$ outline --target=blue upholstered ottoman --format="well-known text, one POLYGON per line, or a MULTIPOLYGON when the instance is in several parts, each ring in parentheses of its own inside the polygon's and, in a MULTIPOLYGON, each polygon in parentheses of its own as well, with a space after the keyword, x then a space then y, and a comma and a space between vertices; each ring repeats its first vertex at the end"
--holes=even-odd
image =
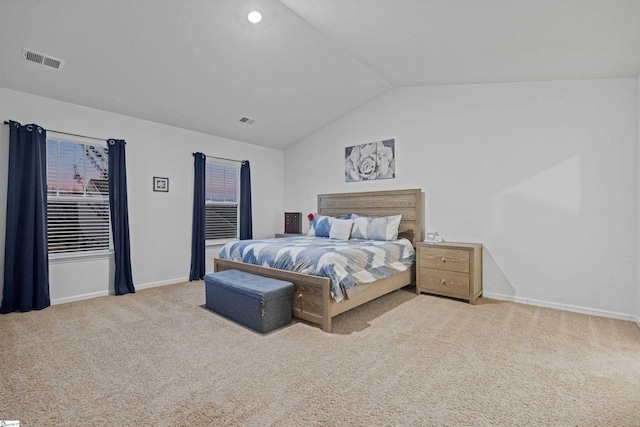
POLYGON ((254 330, 261 333, 266 333, 291 323, 292 319, 292 297, 294 285, 289 282, 260 276, 232 269, 209 274, 204 277, 206 292, 206 307, 213 311, 254 330))

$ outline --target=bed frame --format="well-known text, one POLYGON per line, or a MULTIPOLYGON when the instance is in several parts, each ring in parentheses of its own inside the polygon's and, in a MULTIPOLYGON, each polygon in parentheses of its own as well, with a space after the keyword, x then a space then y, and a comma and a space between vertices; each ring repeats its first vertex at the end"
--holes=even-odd
MULTIPOLYGON (((292 304, 293 316, 318 325, 326 332, 331 332, 332 318, 353 308, 412 283, 415 279, 415 266, 391 277, 367 284, 362 284, 347 290, 345 300, 337 304, 330 296, 330 280, 325 277, 309 275, 246 263, 214 258, 214 272, 235 269, 263 276, 289 281, 294 284, 293 305, 292 304)), ((335 216, 350 213, 355 213, 362 216, 385 216, 403 214, 399 229, 399 237, 407 238, 415 245, 422 240, 423 204, 421 189, 400 190, 352 193, 322 194, 318 195, 318 215, 335 216)))

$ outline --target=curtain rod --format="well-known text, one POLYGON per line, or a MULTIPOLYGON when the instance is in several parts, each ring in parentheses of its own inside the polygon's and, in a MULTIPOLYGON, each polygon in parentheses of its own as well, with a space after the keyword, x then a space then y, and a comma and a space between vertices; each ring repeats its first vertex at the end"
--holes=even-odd
MULTIPOLYGON (((99 138, 77 134, 65 132, 49 129, 45 129, 46 131, 66 135, 79 137, 91 139, 101 141, 108 142, 108 139, 99 138)), ((10 123, 11 122, 5 121, 4 122, 5 125, 9 125, 10 123)))
MULTIPOLYGON (((248 160, 238 160, 226 158, 218 157, 214 156, 210 156, 203 153, 207 158, 211 158, 215 159, 228 161, 238 163, 243 164, 248 160)), ((194 152, 193 155, 195 156, 197 153, 194 152)))

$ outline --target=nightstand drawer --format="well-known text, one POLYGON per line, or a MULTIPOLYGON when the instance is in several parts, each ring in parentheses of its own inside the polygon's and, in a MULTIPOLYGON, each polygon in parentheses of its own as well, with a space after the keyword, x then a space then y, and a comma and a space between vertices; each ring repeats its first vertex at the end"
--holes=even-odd
POLYGON ((469 273, 469 251, 464 250, 448 249, 421 246, 419 250, 420 263, 421 267, 458 272, 469 273))
POLYGON ((458 296, 465 298, 469 298, 469 288, 470 278, 469 274, 426 268, 421 268, 421 282, 419 285, 421 291, 440 293, 452 296, 458 296))

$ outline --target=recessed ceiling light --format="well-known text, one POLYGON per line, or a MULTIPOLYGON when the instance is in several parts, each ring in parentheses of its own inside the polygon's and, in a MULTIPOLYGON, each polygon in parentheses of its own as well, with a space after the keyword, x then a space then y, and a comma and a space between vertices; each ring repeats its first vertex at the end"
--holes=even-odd
POLYGON ((250 22, 255 24, 259 23, 262 19, 262 15, 259 11, 255 10, 249 13, 247 18, 250 22))

